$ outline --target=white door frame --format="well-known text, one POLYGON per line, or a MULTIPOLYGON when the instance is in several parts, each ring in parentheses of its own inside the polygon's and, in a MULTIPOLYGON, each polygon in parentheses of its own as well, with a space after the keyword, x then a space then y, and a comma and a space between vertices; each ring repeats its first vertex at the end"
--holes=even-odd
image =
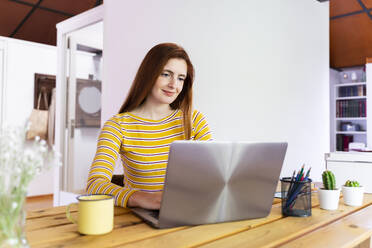
POLYGON ((56 104, 55 143, 56 149, 62 156, 62 167, 58 168, 54 170, 54 206, 64 205, 69 201, 75 201, 75 196, 74 194, 63 191, 66 185, 67 180, 63 176, 63 171, 67 172, 67 168, 65 165, 67 164, 66 147, 66 142, 65 138, 67 125, 66 122, 66 116, 67 90, 66 92, 67 82, 66 80, 67 76, 67 38, 68 34, 101 21, 103 21, 104 11, 104 4, 82 13, 57 24, 57 65, 56 90, 56 104))
POLYGON ((0 38, 0 52, 1 50, 0 63, 0 125, 1 127, 4 123, 5 117, 6 101, 5 96, 7 81, 6 79, 7 75, 7 40, 2 38, 1 40, 0 38))
POLYGON ((3 107, 5 100, 4 102, 4 97, 3 95, 5 83, 4 77, 5 69, 4 70, 5 65, 4 56, 5 58, 5 54, 4 43, 6 42, 0 40, 0 126, 4 125, 3 124, 3 117, 4 107, 3 107))

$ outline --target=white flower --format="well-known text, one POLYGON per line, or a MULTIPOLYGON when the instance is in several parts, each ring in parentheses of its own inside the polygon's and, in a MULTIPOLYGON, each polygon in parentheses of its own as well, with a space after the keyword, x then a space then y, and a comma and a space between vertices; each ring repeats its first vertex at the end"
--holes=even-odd
MULTIPOLYGON (((47 148, 45 147, 40 147, 40 151, 44 153, 45 152, 47 151, 47 148)), ((42 141, 44 141, 43 139, 42 141)))
POLYGON ((29 122, 26 123, 26 131, 30 130, 31 124, 30 120, 29 122))
POLYGON ((14 190, 20 194, 25 194, 28 185, 34 177, 49 165, 60 165, 60 155, 53 150, 49 151, 46 142, 37 136, 34 142, 27 142, 25 138, 28 126, 27 124, 23 128, 4 126, 0 129, 0 197, 8 194, 13 195, 12 191, 14 190))

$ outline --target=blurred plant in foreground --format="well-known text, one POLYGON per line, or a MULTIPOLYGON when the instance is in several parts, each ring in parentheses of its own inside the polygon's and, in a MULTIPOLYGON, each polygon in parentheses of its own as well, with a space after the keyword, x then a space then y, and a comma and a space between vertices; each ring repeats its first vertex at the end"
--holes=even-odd
POLYGON ((45 140, 40 140, 39 136, 32 141, 26 141, 26 133, 29 126, 21 127, 13 127, 5 126, 0 129, 0 247, 29 247, 24 233, 25 217, 24 205, 27 193, 27 189, 30 182, 45 169, 55 166, 60 165, 60 155, 53 149, 49 149, 45 140))

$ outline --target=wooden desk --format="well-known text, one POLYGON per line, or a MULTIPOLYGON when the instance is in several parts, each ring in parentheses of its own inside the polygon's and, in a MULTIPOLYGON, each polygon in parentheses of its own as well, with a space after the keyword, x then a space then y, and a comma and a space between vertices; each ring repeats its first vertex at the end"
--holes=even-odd
MULTIPOLYGON (((146 224, 127 209, 115 208, 114 229, 110 234, 95 236, 86 236, 78 234, 76 225, 69 222, 65 216, 65 207, 59 207, 38 211, 28 212, 26 227, 27 237, 31 247, 162 247, 259 247, 344 247, 369 247, 370 238, 372 234, 372 194, 365 194, 363 207, 355 207, 345 206, 341 198, 339 209, 335 211, 327 211, 319 208, 317 197, 313 193, 312 204, 313 202, 312 216, 304 218, 297 217, 282 217, 280 201, 274 199, 272 211, 269 216, 265 218, 226 223, 167 229, 154 229, 146 224)), ((76 209, 72 209, 73 215, 77 214, 76 209)))

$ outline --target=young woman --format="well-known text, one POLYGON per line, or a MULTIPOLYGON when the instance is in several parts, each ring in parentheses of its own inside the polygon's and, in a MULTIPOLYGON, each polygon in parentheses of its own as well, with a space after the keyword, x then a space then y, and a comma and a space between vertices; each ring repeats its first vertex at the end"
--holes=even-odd
POLYGON ((145 57, 140 66, 128 95, 118 114, 109 119, 102 128, 98 141, 96 154, 88 176, 87 191, 91 193, 111 194, 115 196, 115 205, 125 207, 140 207, 150 209, 159 209, 161 200, 170 145, 174 140, 211 140, 211 133, 205 117, 196 110, 192 111, 192 89, 194 74, 194 68, 187 54, 183 48, 173 43, 163 43, 152 48, 145 57), (111 183, 112 176, 116 160, 120 153, 124 174, 124 187, 111 183))

